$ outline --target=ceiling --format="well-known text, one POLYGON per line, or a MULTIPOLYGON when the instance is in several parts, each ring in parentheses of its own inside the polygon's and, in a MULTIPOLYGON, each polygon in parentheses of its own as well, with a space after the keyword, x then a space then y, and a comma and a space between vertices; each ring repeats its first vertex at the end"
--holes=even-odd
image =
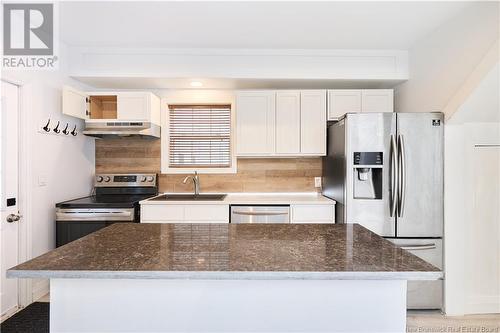
POLYGON ((408 49, 419 39, 429 33, 471 3, 463 2, 313 2, 126 2, 71 2, 60 2, 60 32, 62 40, 70 46, 112 47, 205 48, 258 48, 281 49, 408 49))

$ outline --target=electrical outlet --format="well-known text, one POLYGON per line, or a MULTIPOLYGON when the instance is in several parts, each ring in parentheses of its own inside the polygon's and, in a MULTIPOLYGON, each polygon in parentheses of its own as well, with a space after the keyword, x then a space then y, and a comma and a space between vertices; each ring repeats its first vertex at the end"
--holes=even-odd
POLYGON ((321 188, 322 186, 322 178, 320 177, 315 177, 314 179, 315 183, 315 187, 317 188, 321 188))

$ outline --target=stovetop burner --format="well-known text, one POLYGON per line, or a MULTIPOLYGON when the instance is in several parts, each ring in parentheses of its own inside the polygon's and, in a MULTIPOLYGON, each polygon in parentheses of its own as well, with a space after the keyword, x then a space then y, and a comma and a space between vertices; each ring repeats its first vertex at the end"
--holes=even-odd
POLYGON ((139 201, 155 196, 158 192, 157 183, 157 178, 156 174, 97 174, 95 177, 95 195, 84 197, 62 202, 56 204, 56 208, 133 208, 137 206, 139 201))
POLYGON ((108 195, 95 195, 76 199, 63 202, 56 204, 56 208, 133 208, 140 201, 151 197, 156 194, 136 195, 126 195, 116 194, 114 195, 110 194, 108 195))

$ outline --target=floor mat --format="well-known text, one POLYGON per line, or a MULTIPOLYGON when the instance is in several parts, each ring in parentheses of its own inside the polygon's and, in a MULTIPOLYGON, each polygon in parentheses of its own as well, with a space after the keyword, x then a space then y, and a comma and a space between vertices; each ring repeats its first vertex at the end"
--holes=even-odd
POLYGON ((40 302, 35 302, 15 314, 0 324, 0 333, 49 333, 49 309, 50 303, 40 302))

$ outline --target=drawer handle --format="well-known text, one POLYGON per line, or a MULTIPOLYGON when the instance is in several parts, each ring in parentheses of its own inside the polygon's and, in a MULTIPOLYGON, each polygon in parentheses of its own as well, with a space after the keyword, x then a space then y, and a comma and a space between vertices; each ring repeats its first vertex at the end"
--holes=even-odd
POLYGON ((405 250, 424 250, 435 249, 436 247, 436 245, 434 244, 426 244, 420 245, 416 244, 414 245, 402 246, 401 248, 405 250))
POLYGON ((290 213, 286 212, 271 212, 273 211, 265 212, 254 212, 236 211, 231 212, 234 214, 241 215, 257 215, 261 216, 270 215, 287 215, 290 213))

